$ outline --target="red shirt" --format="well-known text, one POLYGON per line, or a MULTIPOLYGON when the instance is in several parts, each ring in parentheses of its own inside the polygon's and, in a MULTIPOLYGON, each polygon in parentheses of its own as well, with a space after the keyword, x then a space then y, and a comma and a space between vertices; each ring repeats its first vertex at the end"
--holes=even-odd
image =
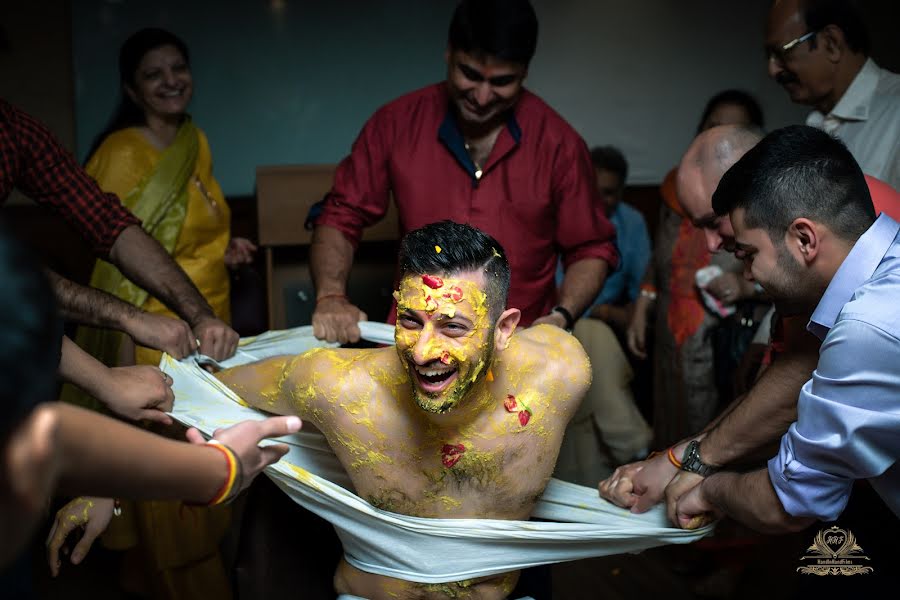
POLYGON ((335 227, 356 246, 364 228, 384 217, 391 194, 397 204, 402 235, 427 224, 446 219, 470 224, 493 236, 505 248, 512 274, 508 305, 521 309, 524 326, 550 311, 556 300, 554 274, 560 253, 566 266, 586 258, 602 258, 614 269, 619 260, 613 243, 615 232, 606 217, 596 191, 592 164, 585 142, 559 115, 532 93, 525 90, 496 141, 479 181, 451 109, 445 86, 442 82, 409 94, 382 107, 370 118, 354 143, 351 154, 341 162, 317 224, 335 227))
POLYGON ((79 232, 98 255, 105 257, 121 232, 127 227, 134 224, 140 225, 140 221, 125 208, 114 194, 103 193, 94 181, 82 169, 71 154, 62 147, 50 131, 36 120, 0 99, 0 203, 5 202, 15 186, 33 200, 54 210, 79 232))

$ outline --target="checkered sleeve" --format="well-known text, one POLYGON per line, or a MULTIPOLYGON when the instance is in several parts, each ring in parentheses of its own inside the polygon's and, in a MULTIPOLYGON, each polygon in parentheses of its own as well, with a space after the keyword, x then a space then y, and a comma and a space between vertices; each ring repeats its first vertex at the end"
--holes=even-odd
POLYGON ((141 223, 119 200, 114 194, 104 193, 97 184, 77 163, 72 155, 64 149, 50 131, 38 121, 13 107, 11 118, 17 151, 20 158, 15 185, 25 194, 40 204, 48 206, 59 214, 82 235, 98 256, 106 257, 119 234, 128 226, 141 223))

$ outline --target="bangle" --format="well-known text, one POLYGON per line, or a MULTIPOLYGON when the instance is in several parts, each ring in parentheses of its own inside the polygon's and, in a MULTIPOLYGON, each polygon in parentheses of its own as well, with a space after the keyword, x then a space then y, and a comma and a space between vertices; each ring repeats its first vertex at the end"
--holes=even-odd
POLYGON ((667 455, 670 462, 672 464, 678 469, 682 469, 682 462, 675 457, 673 450, 674 447, 670 447, 667 452, 667 455))
POLYGON ((207 445, 221 452, 225 456, 228 467, 228 472, 225 481, 210 501, 207 502, 207 506, 212 506, 224 503, 227 500, 231 500, 233 490, 240 490, 243 477, 241 466, 231 449, 220 442, 216 440, 208 440, 207 445))
POLYGON ((657 456, 658 456, 662 453, 659 451, 653 451, 644 459, 648 461, 651 460, 657 456))
POLYGON ((316 305, 320 302, 325 299, 334 298, 340 298, 345 300, 349 300, 345 294, 326 294, 316 298, 316 305))
POLYGON ((563 316, 565 320, 565 330, 570 331, 574 328, 575 320, 570 311, 562 306, 558 305, 551 310, 551 312, 557 312, 563 316))

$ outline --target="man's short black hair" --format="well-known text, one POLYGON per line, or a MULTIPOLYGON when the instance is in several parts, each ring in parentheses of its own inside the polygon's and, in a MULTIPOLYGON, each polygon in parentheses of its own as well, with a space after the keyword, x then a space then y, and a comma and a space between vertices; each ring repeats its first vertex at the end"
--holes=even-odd
POLYGON ((0 279, 3 283, 3 292, 0 296, 0 407, 0 451, 5 446, 8 436, 34 409, 39 403, 54 399, 57 383, 56 374, 58 370, 63 332, 51 286, 31 252, 11 236, 4 223, 0 221, 0 279))
POLYGON ((855 2, 847 0, 804 0, 801 5, 801 13, 809 31, 820 31, 828 25, 834 25, 842 31, 848 47, 855 52, 868 56, 870 49, 870 42, 868 31, 855 2))
POLYGON ((596 170, 606 170, 615 173, 620 179, 621 186, 624 186, 628 175, 628 164, 623 154, 615 146, 599 146, 591 149, 591 157, 593 165, 596 170))
POLYGON ((822 131, 808 126, 795 125, 773 131, 752 148, 724 174, 713 196, 713 207, 717 215, 724 215, 738 208, 745 209, 744 220, 748 228, 763 228, 777 245, 794 219, 805 217, 824 224, 839 237, 854 242, 870 227, 876 216, 865 178, 858 164, 842 142, 822 131))
POLYGON ((747 92, 736 89, 728 89, 714 95, 707 103, 702 114, 697 130, 698 135, 702 131, 704 124, 715 109, 722 105, 735 105, 741 107, 746 113, 748 117, 750 125, 754 125, 760 129, 764 129, 764 118, 762 109, 756 98, 747 92))
POLYGON ((402 240, 399 255, 400 277, 429 274, 451 276, 462 272, 482 270, 485 274, 487 302, 490 308, 491 319, 495 321, 506 308, 510 279, 510 267, 503 248, 495 239, 482 231, 467 224, 461 224, 447 220, 430 224, 408 233, 402 240))
POLYGON ((535 53, 537 43, 538 23, 535 11, 528 0, 461 0, 455 11, 449 29, 448 44, 451 49, 463 51, 478 57, 487 56, 527 66, 535 53))

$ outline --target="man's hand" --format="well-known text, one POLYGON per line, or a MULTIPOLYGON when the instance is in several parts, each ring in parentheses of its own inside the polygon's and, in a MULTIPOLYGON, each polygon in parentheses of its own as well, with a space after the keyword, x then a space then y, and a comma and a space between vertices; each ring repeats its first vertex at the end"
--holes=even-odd
POLYGON ((668 511, 669 517, 673 524, 684 529, 697 529, 721 517, 714 505, 705 497, 703 485, 696 485, 679 499, 676 506, 668 511))
POLYGON ((560 313, 556 311, 553 311, 533 321, 532 326, 542 324, 548 324, 556 326, 562 329, 565 329, 566 323, 565 317, 560 313))
POLYGON ((56 577, 59 573, 61 562, 59 558, 60 550, 65 554, 68 550, 62 546, 70 533, 77 528, 83 528, 84 532, 81 538, 75 546, 71 553, 71 563, 77 565, 82 561, 89 551, 94 540, 106 530, 114 511, 114 501, 110 499, 89 497, 80 497, 70 502, 57 512, 55 520, 45 543, 47 547, 47 557, 52 576, 56 577))
POLYGON ((670 463, 666 455, 663 453, 653 458, 619 467, 610 477, 600 483, 598 487, 600 496, 621 507, 628 508, 634 513, 643 513, 662 500, 666 486, 679 471, 670 463))
POLYGON ((225 251, 224 260, 226 267, 231 270, 235 269, 241 265, 253 263, 254 255, 258 248, 255 244, 248 239, 241 237, 233 237, 230 241, 228 246, 225 251))
MULTIPOLYGON (((667 515, 672 523, 677 524, 676 517, 676 508, 679 501, 693 489, 700 486, 704 479, 704 477, 698 474, 686 471, 679 471, 666 487, 665 492, 667 511, 667 515)), ((696 528, 694 527, 685 527, 688 528, 696 528)))
POLYGON ((199 344, 198 351, 216 360, 223 360, 234 355, 239 341, 239 335, 224 322, 213 316, 204 316, 199 319, 193 328, 193 332, 199 344))
POLYGON ((312 317, 313 333, 316 338, 330 342, 347 343, 354 343, 360 340, 360 331, 357 323, 368 319, 367 315, 345 297, 340 295, 326 296, 317 301, 312 317))
POLYGON ((134 340, 137 344, 162 351, 179 360, 193 353, 196 348, 196 337, 187 323, 179 319, 151 313, 136 309, 133 315, 129 316, 124 325, 125 330, 134 340))
POLYGON ((643 359, 647 359, 646 344, 646 334, 647 326, 646 313, 641 310, 635 310, 634 314, 626 330, 626 338, 628 349, 637 357, 643 359))
POLYGON ((753 284, 737 274, 730 272, 725 272, 714 279, 706 286, 706 290, 713 296, 726 304, 733 304, 743 299, 752 297, 755 293, 755 289, 753 284))
MULTIPOLYGON (((216 430, 212 438, 231 448, 240 464, 243 477, 241 481, 241 489, 232 491, 234 495, 247 488, 255 477, 267 466, 276 462, 289 451, 286 444, 274 444, 261 447, 259 444, 263 439, 282 436, 299 431, 303 423, 297 416, 282 416, 280 417, 271 417, 261 421, 244 421, 228 428, 216 430)), ((195 428, 189 428, 185 434, 190 443, 199 444, 206 443, 201 433, 195 428)))
POLYGON ((97 398, 117 414, 133 421, 148 420, 168 425, 172 424, 172 419, 164 413, 172 410, 174 394, 171 388, 174 380, 158 368, 150 365, 109 368, 108 381, 96 387, 95 394, 97 398))

